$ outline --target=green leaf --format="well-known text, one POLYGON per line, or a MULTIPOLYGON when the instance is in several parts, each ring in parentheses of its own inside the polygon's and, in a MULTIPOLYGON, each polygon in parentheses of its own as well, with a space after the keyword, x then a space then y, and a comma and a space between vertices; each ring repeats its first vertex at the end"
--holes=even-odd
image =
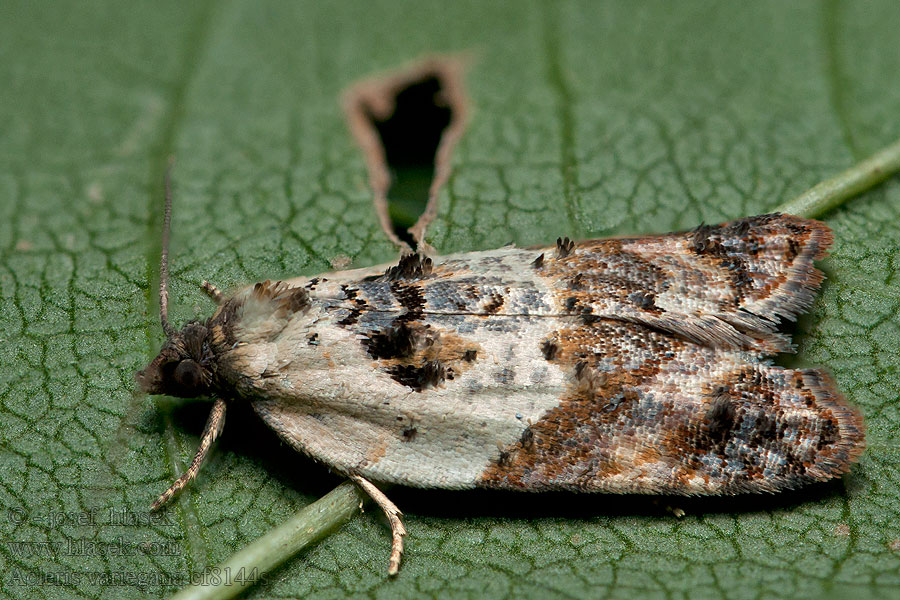
MULTIPOLYGON (((157 518, 148 517, 148 505, 192 459, 209 404, 137 395, 131 375, 155 353, 162 339, 155 303, 163 175, 168 155, 176 155, 171 308, 174 323, 206 316, 213 307, 196 286, 206 278, 226 290, 261 279, 327 271, 332 260, 346 255, 359 267, 396 257, 377 224, 362 157, 344 125, 337 95, 355 80, 433 52, 470 52, 468 88, 473 110, 428 240, 442 253, 547 242, 562 234, 575 238, 670 230, 767 211, 900 137, 900 53, 895 51, 900 14, 888 0, 868 3, 486 3, 482 2, 276 3, 4 3, 0 16, 0 356, 0 598, 138 598, 170 594, 333 488, 340 480, 281 444, 244 406, 233 408, 221 442, 196 482, 157 518)), ((900 184, 894 179, 824 216, 836 238, 822 295, 794 332, 799 352, 784 362, 831 367, 842 391, 866 414, 868 448, 858 466, 841 481, 771 497, 680 500, 606 496, 498 494, 392 489, 388 495, 406 512, 407 552, 398 578, 385 577, 390 536, 374 508, 287 563, 249 591, 248 597, 422 596, 659 597, 889 596, 900 591, 900 474, 898 388, 900 377, 900 184), (664 509, 674 502, 688 513, 679 520, 664 509)))

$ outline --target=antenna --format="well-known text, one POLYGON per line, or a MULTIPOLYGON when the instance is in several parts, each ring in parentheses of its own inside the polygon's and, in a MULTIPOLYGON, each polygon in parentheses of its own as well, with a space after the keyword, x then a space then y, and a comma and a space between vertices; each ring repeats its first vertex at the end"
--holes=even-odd
POLYGON ((160 317, 163 330, 167 338, 173 336, 175 332, 168 320, 168 257, 172 204, 171 183, 171 174, 174 164, 174 155, 169 158, 165 174, 165 201, 160 268, 160 284, 159 293, 160 317))

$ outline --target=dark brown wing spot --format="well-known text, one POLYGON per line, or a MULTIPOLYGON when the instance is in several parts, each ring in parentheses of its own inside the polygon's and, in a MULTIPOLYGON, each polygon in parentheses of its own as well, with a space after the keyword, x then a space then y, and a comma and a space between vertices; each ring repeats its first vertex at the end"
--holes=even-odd
POLYGON ((519 441, 519 445, 522 449, 529 450, 533 448, 534 444, 534 433, 533 428, 530 426, 526 427, 521 436, 519 441))
POLYGON ((568 257, 574 249, 575 244, 567 237, 563 238, 558 238, 556 246, 557 248, 557 258, 562 259, 568 257))
POLYGON ((481 348, 473 341, 460 336, 454 331, 414 322, 408 324, 401 316, 392 323, 391 327, 367 335, 361 342, 370 356, 374 359, 374 366, 399 383, 418 391, 437 386, 456 379, 472 367, 481 348))
POLYGON ((735 425, 735 408, 729 397, 727 388, 719 387, 715 393, 705 416, 704 421, 709 432, 716 432, 720 433, 729 431, 735 425))
POLYGON ((418 320, 423 313, 425 305, 425 300, 421 290, 417 284, 404 284, 400 282, 394 282, 390 287, 397 301, 408 311, 399 318, 408 322, 418 320))
POLYGON ((742 237, 748 233, 749 233, 751 225, 750 220, 746 219, 741 219, 732 223, 731 228, 731 234, 738 237, 742 237))
POLYGON ((396 381, 418 392, 428 388, 437 386, 444 381, 446 374, 446 370, 442 362, 436 361, 428 361, 423 364, 418 366, 412 365, 397 365, 387 369, 388 374, 396 381))
POLYGON ((788 251, 786 255, 786 259, 792 262, 795 257, 799 254, 802 248, 800 242, 793 238, 788 238, 788 251))
POLYGON ((338 325, 343 326, 350 326, 355 324, 359 319, 361 315, 362 311, 357 308, 349 309, 349 314, 341 320, 337 322, 338 325))
POLYGON ((655 305, 655 295, 652 293, 644 291, 636 291, 628 295, 629 300, 635 303, 642 310, 654 312, 661 312, 659 308, 655 305))
POLYGON ((382 280, 391 281, 420 279, 431 274, 433 265, 432 260, 418 253, 409 254, 401 258, 398 265, 390 268, 382 277, 382 280))
POLYGON ((718 454, 721 454, 730 439, 732 430, 739 422, 737 410, 730 398, 727 389, 719 386, 715 392, 701 424, 698 442, 701 449, 718 454))
POLYGON ((720 226, 701 224, 691 232, 691 248, 697 254, 702 255, 723 256, 727 254, 727 250, 723 246, 717 237, 722 231, 720 226))
POLYGON ((541 351, 546 361, 552 361, 556 357, 558 350, 558 346, 550 340, 545 340, 541 345, 541 351))
POLYGON ((499 294, 495 293, 491 295, 491 299, 489 303, 484 306, 484 312, 488 314, 494 314, 501 309, 505 302, 505 298, 499 294))
POLYGON ((362 342, 371 357, 378 359, 386 359, 403 358, 411 356, 414 352, 420 337, 403 321, 382 331, 373 333, 362 342))
POLYGON ((343 326, 350 326, 355 324, 359 319, 362 313, 369 305, 364 298, 360 298, 358 290, 345 284, 340 286, 345 299, 354 304, 349 310, 349 314, 336 324, 343 326))

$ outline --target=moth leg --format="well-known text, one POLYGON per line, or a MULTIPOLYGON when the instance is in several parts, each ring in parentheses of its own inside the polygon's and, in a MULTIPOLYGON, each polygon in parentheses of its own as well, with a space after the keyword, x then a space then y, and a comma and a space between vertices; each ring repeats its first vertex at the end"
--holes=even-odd
POLYGON ((686 512, 680 507, 671 505, 662 501, 658 499, 654 499, 653 504, 661 508, 666 512, 677 518, 682 518, 686 516, 686 512))
POLYGON ((376 486, 366 479, 358 475, 350 475, 349 478, 353 481, 378 504, 388 518, 392 532, 392 549, 390 557, 388 574, 392 576, 398 574, 403 548, 403 537, 407 534, 400 518, 402 514, 398 507, 385 496, 376 486))
POLYGON ((191 481, 195 478, 213 443, 220 434, 224 426, 226 405, 224 400, 217 398, 211 411, 202 434, 200 444, 188 470, 177 479, 151 506, 151 511, 157 510, 169 501, 191 481))
POLYGON ((207 281, 203 281, 201 287, 217 304, 221 304, 224 302, 225 298, 222 292, 214 285, 207 281))

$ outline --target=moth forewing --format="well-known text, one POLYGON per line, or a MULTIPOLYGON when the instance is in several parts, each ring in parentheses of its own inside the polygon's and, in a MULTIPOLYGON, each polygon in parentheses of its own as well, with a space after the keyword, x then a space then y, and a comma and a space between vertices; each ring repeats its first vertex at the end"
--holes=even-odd
POLYGON ((288 444, 354 480, 388 515, 394 536, 389 572, 397 572, 404 533, 399 511, 371 481, 423 487, 684 494, 727 494, 780 491, 846 473, 865 446, 861 415, 846 403, 827 374, 818 369, 786 369, 766 363, 766 356, 793 349, 778 325, 808 309, 823 278, 813 265, 831 245, 831 232, 820 222, 774 213, 667 235, 574 242, 560 238, 555 246, 538 249, 505 248, 430 259, 413 253, 395 265, 329 273, 317 277, 256 284, 224 299, 211 319, 172 332, 159 356, 138 376, 147 392, 219 397, 195 462, 197 468, 216 433, 226 402, 247 402, 288 444))

